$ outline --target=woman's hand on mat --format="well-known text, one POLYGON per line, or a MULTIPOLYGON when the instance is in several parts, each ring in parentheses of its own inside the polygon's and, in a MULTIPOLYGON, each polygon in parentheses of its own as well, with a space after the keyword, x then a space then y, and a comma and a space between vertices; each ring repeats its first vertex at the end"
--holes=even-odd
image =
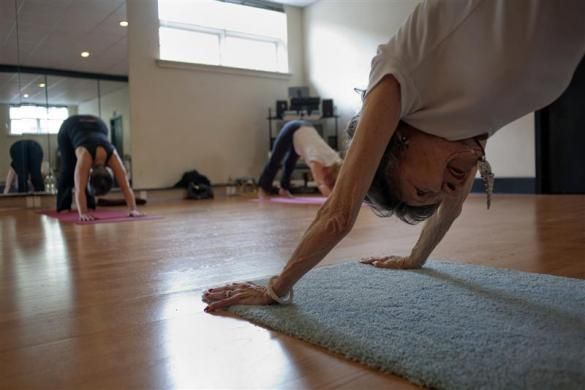
POLYGON ((208 304, 204 311, 209 312, 238 304, 253 305, 267 305, 274 302, 267 293, 265 287, 247 282, 241 283, 234 283, 221 287, 208 289, 202 296, 202 300, 208 304))
POLYGON ((410 257, 392 256, 385 256, 383 257, 373 257, 363 258, 360 262, 364 264, 368 264, 379 268, 400 269, 407 269, 420 268, 419 262, 413 261, 410 257))
POLYGON ((129 216, 132 217, 142 217, 144 214, 139 211, 135 209, 129 211, 129 216))
POLYGON ((80 216, 79 217, 80 221, 92 221, 96 219, 95 217, 89 214, 83 213, 78 215, 80 216))

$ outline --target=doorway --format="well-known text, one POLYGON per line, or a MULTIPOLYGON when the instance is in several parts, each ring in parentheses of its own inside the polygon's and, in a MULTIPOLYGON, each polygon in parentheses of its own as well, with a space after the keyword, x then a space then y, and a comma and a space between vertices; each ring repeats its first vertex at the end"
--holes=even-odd
POLYGON ((536 150, 536 187, 537 193, 546 194, 585 194, 585 57, 578 66, 567 90, 553 103, 535 113, 536 134, 535 138, 536 150))

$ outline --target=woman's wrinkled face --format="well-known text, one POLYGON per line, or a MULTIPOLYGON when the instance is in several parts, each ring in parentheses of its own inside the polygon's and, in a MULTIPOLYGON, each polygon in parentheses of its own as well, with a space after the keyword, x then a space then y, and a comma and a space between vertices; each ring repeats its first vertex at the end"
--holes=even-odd
POLYGON ((389 174, 401 200, 412 206, 418 206, 438 204, 446 197, 457 195, 462 191, 468 177, 475 174, 475 169, 477 162, 481 155, 481 150, 473 140, 459 141, 450 141, 424 133, 412 128, 400 130, 401 135, 406 137, 407 146, 398 152, 398 160, 389 174))

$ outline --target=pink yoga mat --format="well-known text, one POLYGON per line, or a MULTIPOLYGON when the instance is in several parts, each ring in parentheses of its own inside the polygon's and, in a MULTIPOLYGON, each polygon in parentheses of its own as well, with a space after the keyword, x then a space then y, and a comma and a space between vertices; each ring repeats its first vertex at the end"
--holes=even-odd
POLYGON ((269 203, 297 204, 310 204, 321 205, 325 202, 327 198, 323 197, 295 197, 291 198, 285 197, 269 197, 271 198, 255 199, 253 201, 264 203, 264 202, 269 203))
POLYGON ((149 220, 160 219, 163 217, 152 215, 146 215, 139 217, 129 217, 128 212, 119 210, 115 211, 105 210, 99 210, 90 212, 96 219, 92 221, 80 221, 78 213, 75 211, 58 213, 53 210, 38 211, 38 213, 54 218, 56 218, 63 222, 74 223, 80 225, 84 225, 106 223, 124 222, 133 221, 144 221, 149 220))
MULTIPOLYGON (((260 203, 273 203, 288 204, 311 205, 320 205, 324 204, 327 198, 323 197, 295 197, 291 198, 285 197, 278 197, 273 197, 258 199, 253 199, 252 201, 260 203)), ((366 203, 363 203, 362 206, 363 207, 367 206, 366 203)))

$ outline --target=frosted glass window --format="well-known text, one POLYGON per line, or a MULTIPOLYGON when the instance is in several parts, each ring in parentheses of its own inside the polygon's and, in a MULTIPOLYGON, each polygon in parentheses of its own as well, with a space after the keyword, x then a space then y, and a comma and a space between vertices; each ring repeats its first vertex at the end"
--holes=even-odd
POLYGON ((232 37, 226 37, 225 42, 225 48, 224 53, 226 66, 239 67, 270 71, 276 69, 277 65, 277 46, 272 42, 259 41, 251 39, 232 37))
POLYGON ((159 54, 161 59, 167 60, 279 72, 288 72, 287 36, 287 22, 286 13, 267 9, 212 0, 158 0, 159 24, 159 54))
POLYGON ((160 54, 161 58, 174 61, 198 63, 213 65, 220 65, 219 35, 164 27, 159 28, 160 44, 160 54))

